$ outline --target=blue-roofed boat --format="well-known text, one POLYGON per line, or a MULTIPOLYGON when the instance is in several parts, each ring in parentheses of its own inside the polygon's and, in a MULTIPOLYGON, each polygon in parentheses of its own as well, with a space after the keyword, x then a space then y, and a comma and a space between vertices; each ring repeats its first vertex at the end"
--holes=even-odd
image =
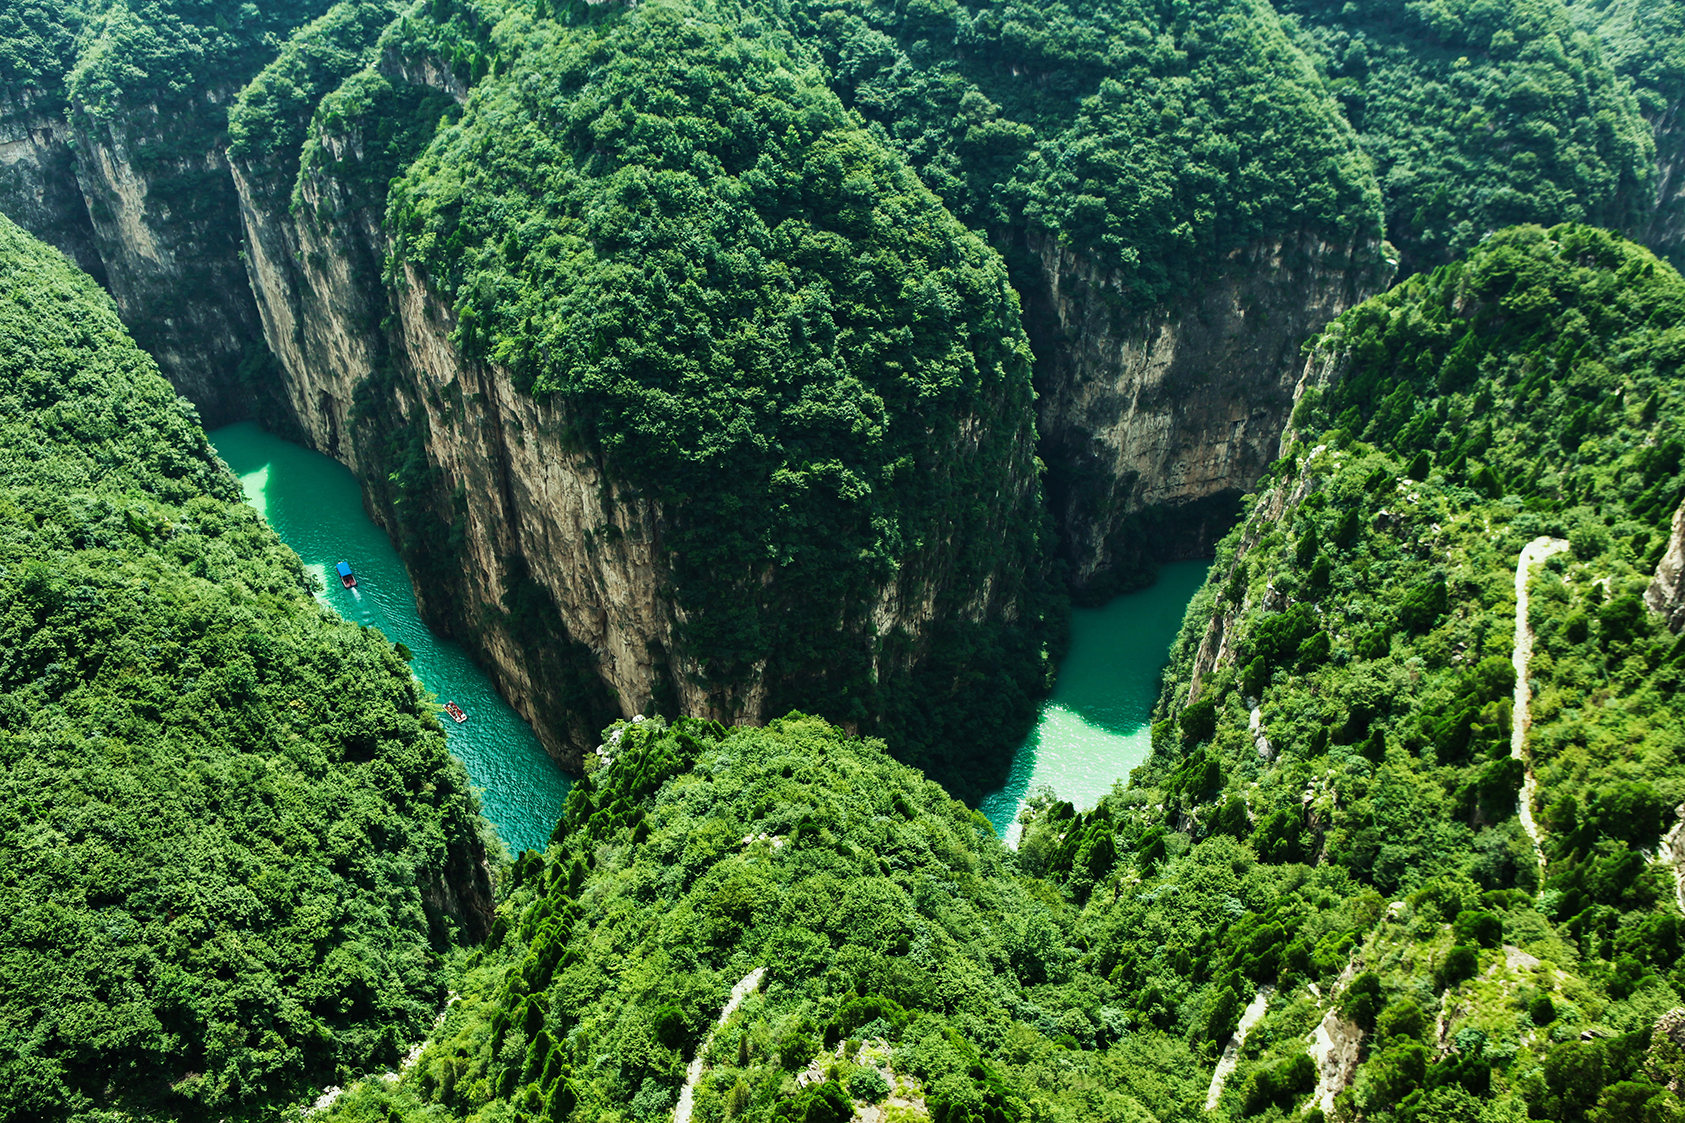
POLYGON ((337 563, 336 569, 344 587, 348 589, 354 588, 357 584, 356 579, 350 566, 347 562, 341 561, 337 563))

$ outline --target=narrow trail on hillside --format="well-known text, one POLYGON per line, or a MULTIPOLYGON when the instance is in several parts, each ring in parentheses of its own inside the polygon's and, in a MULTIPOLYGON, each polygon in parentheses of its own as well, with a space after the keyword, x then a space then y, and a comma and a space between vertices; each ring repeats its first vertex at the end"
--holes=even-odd
POLYGON ((1274 994, 1274 987, 1264 987, 1258 991, 1253 1001, 1247 1006, 1214 1071, 1205 1106, 1207 1112, 1215 1110, 1227 1079, 1237 1066, 1241 1050, 1249 1033, 1263 1017, 1266 1011, 1269 998, 1274 994))
POLYGON ((1685 805, 1678 809, 1678 820, 1671 830, 1663 838, 1658 855, 1659 859, 1670 868, 1675 881, 1677 902, 1681 913, 1685 915, 1685 805))
POLYGON ((1511 757, 1523 763, 1524 777, 1520 797, 1520 820, 1533 846, 1542 886, 1544 866, 1541 835, 1533 813, 1533 804, 1537 786, 1525 740, 1530 724, 1531 693, 1528 675, 1535 637, 1529 623, 1528 585, 1532 567, 1569 548, 1569 543, 1563 539, 1541 536, 1528 543, 1519 554, 1515 577, 1516 608, 1513 662, 1515 677, 1512 716, 1511 757))
POLYGON ((717 1031, 722 1028, 748 995, 758 989, 765 972, 765 967, 759 967, 749 973, 734 987, 716 1023, 698 1046, 686 1072, 686 1078, 674 1111, 674 1123, 689 1123, 694 1109, 694 1094, 703 1072, 705 1054, 717 1031))

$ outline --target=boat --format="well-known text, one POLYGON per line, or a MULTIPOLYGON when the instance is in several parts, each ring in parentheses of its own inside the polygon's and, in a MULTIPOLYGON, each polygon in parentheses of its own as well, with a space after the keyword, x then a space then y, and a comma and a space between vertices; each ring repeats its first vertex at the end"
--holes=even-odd
POLYGON ((357 584, 356 579, 351 568, 348 563, 344 561, 337 562, 336 569, 344 587, 348 589, 354 588, 357 584))
POLYGON ((453 701, 447 701, 443 707, 448 714, 459 724, 466 722, 469 716, 453 701))

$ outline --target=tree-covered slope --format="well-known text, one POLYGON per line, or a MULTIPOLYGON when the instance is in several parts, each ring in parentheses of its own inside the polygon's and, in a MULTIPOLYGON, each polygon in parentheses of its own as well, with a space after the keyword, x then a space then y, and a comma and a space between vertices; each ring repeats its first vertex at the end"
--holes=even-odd
POLYGON ((1286 38, 1273 8, 1253 0, 1206 0, 1190 5, 1118 0, 1098 4, 942 3, 914 5, 807 0, 792 7, 802 38, 818 47, 832 82, 849 104, 879 126, 958 215, 1007 244, 1025 225, 1048 231, 1114 280, 1118 298, 1137 312, 1186 296, 1187 288, 1208 282, 1225 254, 1307 231, 1345 245, 1378 241, 1379 200, 1371 173, 1337 105, 1303 53, 1286 38))
POLYGON ((1600 40, 1613 68, 1631 83, 1641 112, 1650 125, 1655 139, 1656 170, 1652 180, 1653 210, 1637 236, 1677 267, 1685 263, 1685 9, 1664 0, 1580 0, 1569 8, 1577 22, 1600 40))
POLYGON ((1496 229, 1518 223, 1588 222, 1635 233, 1644 227, 1652 201, 1654 145, 1631 90, 1592 37, 1575 26, 1562 0, 1531 0, 1503 5, 1473 1, 1344 4, 1330 0, 1283 0, 1279 8, 1297 19, 1301 41, 1318 61, 1375 166, 1384 199, 1387 237, 1399 248, 1406 274, 1447 262, 1496 229))
POLYGON ((0 98, 14 99, 29 91, 62 96, 64 78, 74 58, 75 38, 82 24, 82 6, 75 3, 59 3, 48 0, 19 0, 0 11, 0 98))
MULTIPOLYGON (((946 211, 899 156, 861 125, 826 87, 796 40, 752 12, 700 3, 650 3, 584 18, 538 15, 522 4, 439 4, 405 13, 379 44, 382 65, 360 71, 321 101, 300 174, 333 183, 321 196, 385 205, 393 317, 405 355, 421 328, 400 305, 420 285, 450 307, 450 362, 486 370, 555 431, 530 427, 510 440, 556 443, 558 455, 582 455, 603 480, 583 485, 628 509, 649 503, 654 574, 635 573, 636 589, 595 596, 588 612, 552 586, 538 591, 591 625, 604 595, 641 630, 631 641, 669 680, 654 689, 654 706, 729 716, 779 713, 798 706, 885 736, 898 753, 970 781, 960 765, 996 762, 1026 720, 1046 674, 1042 646, 1049 612, 1027 346, 1016 295, 998 256, 946 211), (466 93, 460 119, 446 119, 419 157, 406 158, 388 183, 365 165, 383 166, 373 146, 322 137, 373 137, 391 109, 396 59, 466 93)), ((349 371, 366 450, 413 446, 379 425, 427 380, 398 361, 375 378, 349 371)), ((243 146, 262 151, 281 138, 254 97, 260 86, 309 90, 311 46, 290 49, 248 93, 234 119, 243 146)), ((411 483, 448 460, 453 410, 415 435, 422 472, 391 470, 390 479, 411 483)), ((452 483, 440 485, 437 518, 412 543, 451 539, 452 483)), ((588 526, 582 549, 618 558, 620 527, 588 526)), ((567 515, 539 504, 514 514, 535 524, 567 515)), ((405 496, 402 519, 430 510, 427 497, 405 496)), ((424 564, 461 571, 463 559, 432 557, 424 564)), ((640 697, 620 698, 622 713, 652 704, 640 697)))
POLYGON ((1679 1054, 1654 1025, 1685 993, 1673 872, 1649 861, 1685 792, 1685 641, 1667 632, 1639 602, 1685 487, 1680 452, 1685 281, 1646 251, 1600 230, 1518 228, 1349 312, 1318 341, 1286 456, 1224 544, 1173 652, 1148 763, 1094 814, 1047 806, 1026 832, 1022 857, 1088 902, 1077 937, 1141 1017, 1199 1041, 1222 1041, 1258 987, 1277 988, 1220 1107, 1236 1115, 1282 1116, 1309 1102, 1318 1070, 1301 1059, 1313 1029, 1361 1038, 1361 1066, 1334 1106, 1360 1118, 1497 1119, 1517 1111, 1548 1119, 1678 1118, 1679 1054), (1516 565, 1525 544, 1553 534, 1572 548, 1531 572, 1533 720, 1525 744, 1538 785, 1531 807, 1542 828, 1543 876, 1517 812, 1525 765, 1510 755, 1516 565), (1277 879, 1278 895, 1263 904, 1202 880, 1257 859, 1277 879))
POLYGON ((302 153, 312 118, 323 96, 369 64, 370 55, 382 32, 393 22, 401 5, 396 0, 342 0, 317 19, 293 32, 275 59, 263 68, 241 91, 230 111, 228 157, 262 185, 265 198, 289 200, 298 175, 302 153))
POLYGON ((188 409, 126 335, 107 297, 56 254, 0 220, 0 768, 0 1119, 266 1119, 316 1086, 393 1062, 443 1002, 442 958, 459 938, 483 932, 489 893, 480 819, 462 767, 448 755, 433 706, 388 643, 317 606, 298 561, 246 505, 188 409))
POLYGON ((695 722, 619 724, 608 732, 604 759, 571 791, 565 819, 547 855, 523 855, 487 946, 456 985, 462 996, 399 1086, 368 1082, 348 1093, 329 1118, 339 1123, 394 1119, 671 1120, 692 1057, 705 1041, 692 1119, 846 1122, 858 1105, 882 1102, 893 1079, 892 1118, 959 1121, 1191 1119, 1202 1074, 1184 1049, 1151 1033, 1129 1034, 1107 984, 1082 969, 1083 952, 1068 943, 1069 908, 1049 885, 1023 879, 985 822, 871 743, 852 739, 817 719, 793 715, 761 729, 732 729, 695 722), (735 985, 756 982, 732 1017, 710 1034, 735 985))

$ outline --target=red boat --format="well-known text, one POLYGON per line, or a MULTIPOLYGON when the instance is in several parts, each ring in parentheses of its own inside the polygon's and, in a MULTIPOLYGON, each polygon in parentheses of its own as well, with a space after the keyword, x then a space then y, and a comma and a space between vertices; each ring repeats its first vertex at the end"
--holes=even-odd
POLYGON ((357 583, 351 568, 347 562, 343 561, 337 563, 336 569, 344 587, 348 589, 354 588, 357 583))
POLYGON ((459 724, 467 721, 468 717, 466 713, 452 701, 447 701, 443 707, 448 714, 459 724))

